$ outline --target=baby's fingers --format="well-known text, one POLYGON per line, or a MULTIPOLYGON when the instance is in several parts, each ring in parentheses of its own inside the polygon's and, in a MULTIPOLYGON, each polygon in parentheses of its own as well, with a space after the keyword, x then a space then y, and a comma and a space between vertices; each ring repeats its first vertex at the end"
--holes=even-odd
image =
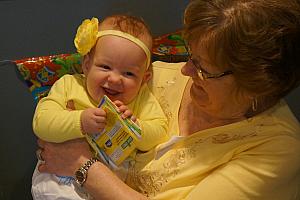
POLYGON ((121 116, 123 119, 127 118, 131 118, 132 114, 133 115, 132 111, 127 109, 128 110, 123 111, 123 114, 122 112, 121 116))
POLYGON ((128 110, 130 109, 125 105, 122 105, 118 107, 118 112, 123 113, 127 111, 128 110))
POLYGON ((122 106, 123 105, 125 104, 121 101, 119 100, 115 100, 117 101, 114 101, 114 104, 118 107, 122 106))
POLYGON ((105 124, 106 122, 106 117, 99 116, 95 116, 94 121, 98 124, 102 123, 105 124))
POLYGON ((96 108, 94 112, 95 115, 99 117, 104 117, 105 119, 106 115, 106 112, 101 108, 96 108))
POLYGON ((134 122, 137 123, 137 118, 136 117, 132 115, 130 119, 134 122))
POLYGON ((114 100, 114 104, 118 107, 118 112, 121 113, 122 113, 121 116, 123 119, 128 118, 130 118, 133 114, 131 110, 129 110, 129 108, 125 105, 124 104, 124 103, 118 100, 116 100, 115 102, 114 100))

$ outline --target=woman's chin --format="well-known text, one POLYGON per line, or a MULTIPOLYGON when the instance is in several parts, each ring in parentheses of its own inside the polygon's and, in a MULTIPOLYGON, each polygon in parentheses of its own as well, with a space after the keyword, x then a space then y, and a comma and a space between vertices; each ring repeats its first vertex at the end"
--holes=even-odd
POLYGON ((207 94, 202 87, 198 86, 195 86, 194 83, 191 87, 190 92, 191 99, 198 105, 201 106, 205 106, 207 104, 208 100, 208 96, 207 94))

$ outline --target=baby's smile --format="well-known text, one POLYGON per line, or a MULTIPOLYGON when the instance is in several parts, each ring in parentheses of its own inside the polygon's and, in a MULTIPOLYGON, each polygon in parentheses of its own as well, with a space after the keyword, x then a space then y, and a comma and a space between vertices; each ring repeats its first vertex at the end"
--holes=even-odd
POLYGON ((120 94, 121 92, 108 88, 103 87, 103 89, 106 94, 106 95, 110 95, 114 96, 120 94))

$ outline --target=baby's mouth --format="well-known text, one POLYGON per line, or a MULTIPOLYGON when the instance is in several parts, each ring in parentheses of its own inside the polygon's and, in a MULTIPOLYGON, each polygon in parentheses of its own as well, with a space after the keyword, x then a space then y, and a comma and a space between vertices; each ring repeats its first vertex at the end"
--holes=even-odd
POLYGON ((108 95, 114 96, 120 94, 120 92, 118 92, 118 91, 107 88, 103 88, 103 89, 107 96, 108 95))

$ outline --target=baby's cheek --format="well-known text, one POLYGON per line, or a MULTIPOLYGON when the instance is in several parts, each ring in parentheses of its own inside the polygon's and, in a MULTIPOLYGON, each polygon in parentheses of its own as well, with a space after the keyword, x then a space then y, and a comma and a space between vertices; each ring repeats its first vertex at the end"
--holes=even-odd
POLYGON ((104 94, 105 94, 103 89, 99 89, 97 92, 96 97, 97 95, 97 98, 93 100, 96 100, 97 102, 101 102, 99 101, 103 98, 104 94))

